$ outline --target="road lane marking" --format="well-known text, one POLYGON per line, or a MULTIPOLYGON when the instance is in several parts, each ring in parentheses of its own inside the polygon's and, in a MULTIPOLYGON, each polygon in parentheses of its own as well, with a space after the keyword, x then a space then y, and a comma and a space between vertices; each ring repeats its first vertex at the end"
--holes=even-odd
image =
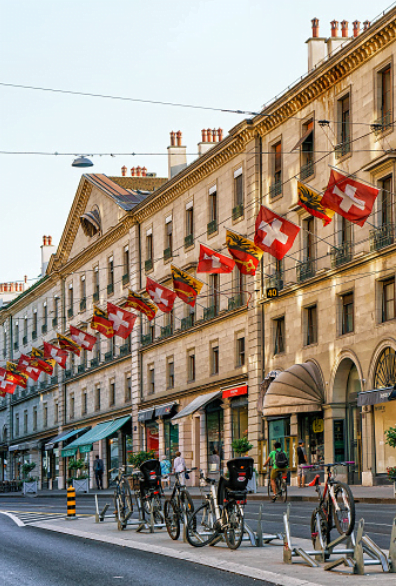
POLYGON ((0 511, 0 514, 2 514, 9 517, 10 518, 20 527, 25 526, 25 524, 17 517, 13 514, 8 512, 0 511))

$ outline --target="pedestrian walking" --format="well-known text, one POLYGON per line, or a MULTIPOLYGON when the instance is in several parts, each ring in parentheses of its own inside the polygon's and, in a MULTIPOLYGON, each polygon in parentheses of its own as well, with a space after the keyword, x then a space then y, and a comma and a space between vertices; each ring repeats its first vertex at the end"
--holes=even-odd
POLYGON ((209 457, 208 476, 210 478, 218 481, 220 478, 220 469, 221 461, 220 456, 218 450, 214 449, 212 452, 211 456, 209 457))
POLYGON ((182 456, 180 451, 178 451, 177 453, 176 451, 176 456, 173 463, 173 472, 177 472, 181 473, 180 478, 180 483, 185 486, 185 480, 186 464, 184 459, 182 456))
POLYGON ((161 470, 161 482, 162 488, 165 488, 165 483, 169 489, 170 487, 170 478, 169 474, 171 473, 172 467, 170 460, 168 459, 166 455, 164 455, 161 460, 160 464, 161 470))
POLYGON ((304 445, 304 441, 300 439, 297 451, 298 462, 297 469, 297 475, 298 487, 303 488, 305 485, 305 470, 303 466, 307 463, 307 458, 306 451, 304 445))
POLYGON ((103 489, 103 477, 104 467, 103 460, 98 456, 100 455, 96 455, 96 458, 94 462, 93 468, 94 472, 98 491, 99 490, 103 489))

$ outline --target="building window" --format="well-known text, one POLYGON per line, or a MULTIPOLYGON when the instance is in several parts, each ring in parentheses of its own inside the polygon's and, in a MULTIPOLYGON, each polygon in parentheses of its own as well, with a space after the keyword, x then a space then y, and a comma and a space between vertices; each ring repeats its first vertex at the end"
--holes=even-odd
POLYGON ((186 205, 186 225, 185 246, 187 247, 193 245, 194 241, 194 213, 193 202, 186 205))
POLYGON ((387 65, 383 70, 378 73, 377 83, 378 93, 378 118, 377 123, 381 125, 380 132, 390 127, 392 122, 392 72, 391 65, 387 65))
POLYGON ((234 199, 233 218, 234 220, 242 216, 244 211, 244 207, 243 178, 242 168, 241 168, 234 172, 234 199))
POLYGON ((276 197, 282 193, 282 144, 280 140, 279 142, 272 146, 272 182, 270 190, 270 197, 276 197))
POLYGON ((211 347, 211 375, 215 375, 219 373, 219 346, 216 344, 211 347))
POLYGON ((219 312, 220 300, 220 281, 219 274, 210 274, 209 277, 209 310, 212 310, 212 315, 208 315, 208 318, 217 316, 219 312))
POLYGON ((166 219, 165 232, 165 241, 164 260, 166 260, 172 257, 173 251, 173 223, 172 216, 170 216, 166 219))
POLYGON ((96 334, 96 341, 93 348, 94 352, 94 357, 98 362, 99 364, 100 360, 100 333, 96 334))
POLYGON ((33 313, 33 318, 32 335, 32 339, 36 339, 37 338, 37 334, 38 322, 37 310, 34 310, 33 313))
POLYGON ((80 311, 85 311, 86 309, 86 280, 85 275, 82 275, 80 279, 80 311))
POLYGON ((81 410, 82 416, 86 415, 87 413, 87 390, 85 389, 82 390, 81 399, 81 410))
POLYGON ((24 434, 27 434, 28 432, 28 412, 26 409, 24 412, 24 434))
POLYGON ((100 385, 96 385, 95 390, 95 409, 96 411, 100 411, 101 405, 101 392, 100 385))
POLYGON ((274 355, 285 352, 285 318, 284 316, 274 320, 274 355))
POLYGON ((127 403, 131 402, 132 398, 132 392, 131 377, 129 374, 125 379, 125 402, 127 403))
POLYGON ((148 368, 148 393, 150 394, 154 394, 155 392, 155 374, 154 365, 149 365, 148 368))
POLYGON ((307 179, 309 177, 314 174, 314 123, 312 119, 302 126, 301 159, 301 163, 300 176, 301 180, 307 179))
POLYGON ((383 282, 382 287, 382 322, 394 319, 396 315, 395 304, 395 279, 394 277, 383 282))
POLYGON ((37 406, 33 407, 33 431, 36 431, 37 429, 37 423, 38 419, 37 418, 37 406))
POLYGON ((338 143, 335 150, 336 158, 340 158, 350 152, 350 95, 348 94, 339 99, 337 103, 337 135, 338 143))
POLYGON ((108 258, 107 269, 108 282, 107 287, 107 294, 110 295, 114 292, 114 265, 113 256, 112 256, 108 258))
POLYGON ((353 292, 351 292, 341 296, 342 310, 342 318, 341 331, 342 335, 350 333, 354 331, 354 296, 353 292))
POLYGON ((129 253, 129 249, 128 245, 126 245, 123 250, 123 271, 124 273, 122 279, 124 287, 129 281, 130 279, 130 268, 129 263, 130 265, 129 253))
POLYGON ((18 437, 19 435, 19 414, 16 414, 15 417, 15 437, 18 437))
POLYGON ((47 304, 46 301, 43 305, 43 316, 42 333, 46 333, 47 332, 48 322, 48 313, 47 304))
POLYGON ((54 299, 53 308, 53 318, 52 323, 53 327, 56 327, 58 325, 59 313, 59 297, 56 296, 54 299))
POLYGON ((75 401, 74 396, 72 393, 69 398, 69 419, 74 419, 75 413, 75 401))
POLYGON ((175 380, 174 375, 174 363, 173 356, 172 358, 168 358, 167 363, 167 388, 169 389, 173 389, 174 387, 175 380))
POLYGON ((380 191, 378 199, 378 211, 379 209, 377 224, 379 228, 392 224, 392 200, 391 196, 392 190, 392 175, 383 179, 379 183, 380 191))
POLYGON ((245 337, 241 337, 236 340, 236 365, 237 367, 241 367, 245 365, 245 337))
POLYGON ((153 260, 153 237, 152 232, 151 230, 147 232, 146 239, 146 260, 153 260))
POLYGON ((68 316, 69 318, 73 316, 74 297, 73 294, 73 285, 71 284, 69 285, 68 294, 68 316))
POLYGON ((17 350, 18 350, 19 346, 19 325, 18 321, 15 325, 14 332, 14 349, 17 350))
POLYGON ((110 406, 114 406, 116 401, 116 394, 115 383, 113 380, 111 383, 110 381, 109 394, 109 404, 110 406))
POLYGON ((317 305, 312 305, 304 310, 305 316, 305 325, 306 333, 305 338, 304 345, 311 345, 317 343, 317 305))
POLYGON ((99 267, 95 265, 93 272, 93 302, 95 303, 99 301, 100 295, 100 290, 99 271, 99 267))
POLYGON ((188 382, 192 382, 195 381, 196 372, 195 369, 195 350, 191 350, 188 352, 187 359, 187 372, 188 382))
POLYGON ((24 318, 23 333, 24 331, 24 338, 23 342, 25 346, 27 344, 28 328, 28 319, 26 315, 24 318))
POLYGON ((217 231, 218 214, 217 195, 217 189, 214 185, 209 191, 209 221, 207 227, 207 234, 209 235, 217 231))
POLYGON ((45 429, 48 425, 48 408, 47 404, 44 404, 43 407, 43 425, 45 429))

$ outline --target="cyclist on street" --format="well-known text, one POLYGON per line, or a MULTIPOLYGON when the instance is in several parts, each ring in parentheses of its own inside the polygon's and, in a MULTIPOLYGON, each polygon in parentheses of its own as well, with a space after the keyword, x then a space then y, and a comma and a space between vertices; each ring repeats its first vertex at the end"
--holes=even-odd
POLYGON ((274 444, 274 450, 270 452, 269 456, 264 464, 266 467, 269 463, 272 467, 270 477, 271 486, 274 496, 272 500, 275 501, 278 493, 276 481, 279 476, 285 471, 288 466, 288 462, 286 454, 282 450, 281 442, 277 441, 274 444))

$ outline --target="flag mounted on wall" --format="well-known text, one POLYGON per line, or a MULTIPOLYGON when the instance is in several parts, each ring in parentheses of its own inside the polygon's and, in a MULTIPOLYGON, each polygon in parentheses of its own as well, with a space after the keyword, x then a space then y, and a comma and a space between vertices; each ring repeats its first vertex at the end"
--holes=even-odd
POLYGON ((82 349, 80 345, 79 345, 70 338, 58 333, 57 332, 57 337, 60 348, 69 352, 71 352, 77 355, 78 356, 80 356, 81 349, 82 349))
POLYGON ((256 246, 254 242, 243 237, 227 229, 226 234, 226 239, 227 247, 230 253, 242 274, 251 275, 255 275, 255 272, 263 254, 262 250, 256 246))
POLYGON ((75 327, 70 324, 70 338, 74 341, 84 349, 92 352, 93 347, 97 340, 96 336, 91 335, 86 332, 75 327))
POLYGON ((44 357, 44 352, 38 349, 33 347, 31 353, 30 361, 32 366, 33 366, 50 375, 52 375, 55 362, 53 359, 44 357))
POLYGON ((12 379, 12 374, 10 373, 5 369, 1 367, 0 368, 0 394, 1 392, 3 397, 4 397, 6 393, 13 394, 16 388, 16 384, 12 379))
POLYGON ((108 302, 107 305, 107 312, 108 318, 112 325, 115 334, 125 340, 131 333, 133 329, 137 316, 129 311, 127 311, 120 307, 115 305, 108 302))
POLYGON ((197 269, 197 273, 208 273, 212 274, 221 273, 231 273, 235 266, 235 261, 231 258, 225 255, 223 255, 201 244, 200 245, 200 252, 199 261, 197 269))
POLYGON ((332 168, 328 185, 321 202, 323 206, 333 210, 351 222, 362 227, 370 215, 376 198, 379 192, 379 189, 361 182, 333 169, 332 168))
POLYGON ((204 283, 190 275, 186 272, 171 264, 171 270, 173 281, 173 289, 177 296, 183 301, 193 307, 195 306, 197 296, 199 295, 204 283))
POLYGON ((52 359, 59 364, 62 368, 66 369, 66 363, 68 355, 66 351, 44 341, 44 356, 52 359))
POLYGON ((158 307, 161 311, 167 313, 172 311, 174 303, 176 296, 175 292, 161 285, 148 277, 146 279, 146 291, 150 296, 152 300, 158 307))
POLYGON ((107 312, 100 309, 94 305, 94 309, 93 316, 91 322, 91 328, 101 333, 107 338, 112 338, 115 334, 112 323, 109 319, 107 312))
POLYGON ((280 261, 287 253, 293 245, 296 237, 300 230, 297 225, 280 216, 265 206, 261 206, 259 213, 256 219, 256 229, 254 241, 257 246, 263 251, 267 252, 273 256, 280 261))
POLYGON ((31 365, 31 359, 30 357, 23 354, 21 354, 21 355, 18 362, 18 368, 22 371, 26 373, 30 378, 36 382, 41 374, 41 370, 31 365))
POLYGON ((129 289, 126 305, 127 307, 131 307, 140 312, 146 315, 150 322, 154 318, 158 310, 157 306, 149 299, 129 289))
POLYGON ((322 204, 323 195, 313 189, 302 182, 298 181, 297 184, 298 200, 298 204, 313 216, 321 218, 324 226, 328 225, 332 221, 335 211, 324 207, 322 204))
POLYGON ((20 370, 16 364, 11 362, 6 362, 6 370, 13 376, 8 376, 7 380, 16 384, 20 386, 25 389, 27 388, 28 375, 20 370))

